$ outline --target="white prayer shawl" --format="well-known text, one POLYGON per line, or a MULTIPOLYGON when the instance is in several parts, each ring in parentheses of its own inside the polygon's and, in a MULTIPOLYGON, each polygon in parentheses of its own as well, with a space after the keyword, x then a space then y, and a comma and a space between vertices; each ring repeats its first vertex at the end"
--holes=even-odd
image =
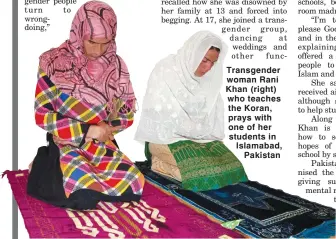
POLYGON ((160 61, 155 67, 150 76, 142 106, 141 116, 135 137, 135 140, 159 144, 169 144, 183 140, 190 140, 201 143, 224 139, 224 107, 223 100, 220 93, 223 81, 223 60, 227 52, 228 47, 219 37, 208 31, 200 31, 192 36, 175 55, 171 55, 160 61), (194 73, 205 55, 211 46, 219 48, 220 52, 218 60, 208 72, 203 77, 196 77, 194 73))

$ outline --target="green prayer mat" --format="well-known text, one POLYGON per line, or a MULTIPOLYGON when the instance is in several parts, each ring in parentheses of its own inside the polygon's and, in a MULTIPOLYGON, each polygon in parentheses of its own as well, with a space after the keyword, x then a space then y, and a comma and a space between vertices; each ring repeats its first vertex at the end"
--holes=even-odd
MULTIPOLYGON (((202 144, 187 140, 188 141, 181 141, 168 145, 170 150, 176 161, 182 177, 182 187, 185 189, 195 191, 203 191, 221 188, 225 186, 247 181, 248 179, 243 166, 236 156, 220 141, 215 141, 202 144)), ((148 143, 146 143, 145 152, 146 156, 150 164, 151 156, 148 147, 148 143)))

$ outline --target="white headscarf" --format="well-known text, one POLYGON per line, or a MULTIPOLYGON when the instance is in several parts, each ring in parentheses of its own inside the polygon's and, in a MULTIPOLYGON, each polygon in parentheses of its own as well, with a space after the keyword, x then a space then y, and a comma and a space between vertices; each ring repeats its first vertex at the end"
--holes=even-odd
POLYGON ((141 116, 135 137, 136 140, 159 144, 169 144, 183 140, 191 140, 197 142, 207 142, 217 140, 222 140, 224 137, 224 105, 220 92, 223 81, 223 60, 227 52, 227 46, 219 37, 212 33, 207 31, 200 31, 190 37, 176 55, 171 55, 162 60, 156 65, 149 78, 147 89, 143 102, 141 116), (218 60, 208 72, 203 77, 196 77, 194 73, 211 46, 219 48, 220 52, 218 60))

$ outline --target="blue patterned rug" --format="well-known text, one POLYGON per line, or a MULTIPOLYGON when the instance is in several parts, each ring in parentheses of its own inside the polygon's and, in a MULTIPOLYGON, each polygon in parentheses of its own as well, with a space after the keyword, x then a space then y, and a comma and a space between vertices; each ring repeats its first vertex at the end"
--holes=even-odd
POLYGON ((201 192, 194 192, 181 189, 181 183, 173 179, 154 173, 144 161, 135 163, 147 178, 165 189, 170 191, 180 198, 221 220, 228 221, 243 219, 236 229, 240 230, 244 233, 253 237, 266 238, 287 238, 291 237, 298 238, 329 238, 335 235, 335 209, 318 204, 286 193, 280 190, 276 190, 264 185, 251 181, 229 186, 216 190, 201 192))

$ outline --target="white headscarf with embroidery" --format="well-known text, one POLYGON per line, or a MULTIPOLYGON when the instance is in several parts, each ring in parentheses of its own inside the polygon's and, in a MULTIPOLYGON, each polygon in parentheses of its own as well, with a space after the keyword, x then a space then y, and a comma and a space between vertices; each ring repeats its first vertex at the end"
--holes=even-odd
POLYGON ((189 38, 178 52, 163 59, 156 65, 149 78, 147 89, 142 106, 141 116, 135 137, 136 140, 159 144, 168 144, 183 140, 191 140, 197 142, 207 142, 217 140, 222 140, 224 137, 224 105, 220 92, 223 82, 223 61, 227 52, 228 47, 219 37, 212 33, 207 31, 200 31, 189 38), (203 77, 196 77, 194 73, 207 52, 213 46, 219 48, 220 52, 218 60, 208 72, 203 77))

